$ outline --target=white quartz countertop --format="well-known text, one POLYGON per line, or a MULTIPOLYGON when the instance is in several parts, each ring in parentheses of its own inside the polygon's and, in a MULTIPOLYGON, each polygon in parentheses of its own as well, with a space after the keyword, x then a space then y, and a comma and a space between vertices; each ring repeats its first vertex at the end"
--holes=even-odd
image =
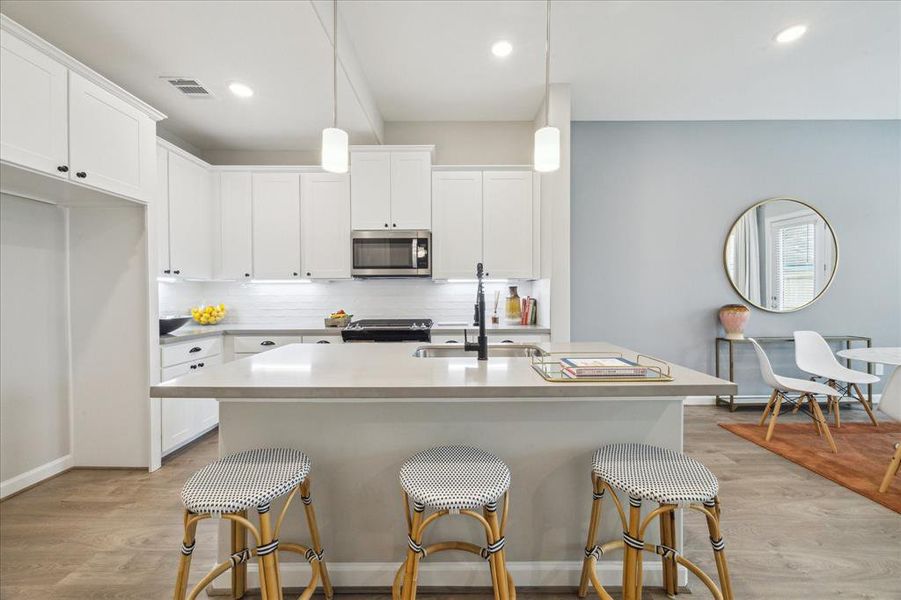
MULTIPOLYGON (((379 399, 428 398, 534 398, 551 399, 613 397, 678 397, 690 395, 737 394, 737 386, 733 383, 677 365, 672 365, 673 382, 603 382, 553 383, 545 381, 531 366, 530 359, 489 357, 488 361, 479 362, 474 354, 463 358, 417 358, 412 355, 422 343, 360 343, 331 345, 293 344, 182 376, 151 387, 150 397, 244 399, 302 399, 355 398, 379 399)), ((627 357, 634 357, 635 353, 604 342, 580 343, 536 343, 547 352, 600 352, 621 351, 627 357)))
MULTIPOLYGON (((205 326, 187 324, 171 333, 160 336, 160 345, 182 342, 198 338, 225 334, 236 335, 341 335, 341 328, 324 326, 322 320, 275 325, 226 324, 205 326)), ((550 328, 533 325, 500 325, 487 325, 487 332, 494 334, 510 334, 521 333, 550 334, 550 328)), ((465 329, 469 331, 478 330, 476 325, 461 323, 448 323, 436 322, 431 329, 433 334, 449 334, 461 332, 465 329)))

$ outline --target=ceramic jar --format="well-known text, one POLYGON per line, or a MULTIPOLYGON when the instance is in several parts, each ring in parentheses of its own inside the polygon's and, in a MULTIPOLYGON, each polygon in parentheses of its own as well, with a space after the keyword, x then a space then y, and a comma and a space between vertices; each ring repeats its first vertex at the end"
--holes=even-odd
POLYGON ((744 329, 749 319, 750 311, 748 307, 740 304, 728 304, 721 307, 719 311, 719 319, 725 331, 725 339, 740 340, 744 339, 744 329))

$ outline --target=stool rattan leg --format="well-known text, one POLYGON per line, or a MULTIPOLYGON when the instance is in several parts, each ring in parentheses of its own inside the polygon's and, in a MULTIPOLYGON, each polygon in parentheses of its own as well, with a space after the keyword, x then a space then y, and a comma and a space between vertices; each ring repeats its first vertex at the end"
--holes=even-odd
MULTIPOLYGON (((677 564, 674 555, 661 555, 664 589, 668 595, 673 596, 678 593, 678 585, 677 564)), ((669 548, 676 549, 676 534, 675 511, 669 511, 660 515, 659 520, 661 544, 669 548)))
POLYGON ((638 555, 642 551, 643 543, 639 547, 640 542, 636 543, 639 539, 639 530, 641 523, 641 499, 630 496, 629 501, 630 508, 629 512, 628 529, 624 533, 625 545, 624 549, 623 588, 623 600, 633 600, 637 599, 638 573, 638 555))
POLYGON ((723 596, 724 600, 733 600, 730 577, 724 547, 724 542, 720 530, 718 514, 718 499, 715 498, 712 502, 705 502, 704 506, 706 510, 704 511, 707 523, 710 539, 713 546, 715 562, 717 568, 720 586, 720 590, 723 596))
POLYGON ((599 478, 592 474, 592 483, 593 487, 592 502, 592 507, 587 539, 585 547, 585 556, 583 560, 583 564, 578 593, 579 598, 583 598, 587 596, 589 584, 589 573, 592 568, 590 559, 590 555, 594 548, 596 542, 597 530, 600 524, 602 505, 605 490, 602 483, 599 478))
POLYGON ((174 600, 184 600, 186 593, 192 555, 195 544, 195 539, 197 520, 192 513, 185 511, 183 519, 184 521, 184 533, 174 595, 174 600))
MULTIPOLYGON (((489 562, 492 573, 492 578, 496 586, 496 595, 502 600, 510 600, 507 576, 507 572, 503 547, 500 549, 489 554, 489 562)), ((490 549, 496 546, 503 538, 497 516, 497 509, 496 505, 488 505, 483 510, 483 514, 491 529, 491 535, 487 537, 488 548, 490 549)))
MULTIPOLYGON (((244 597, 246 590, 246 563, 242 562, 234 567, 231 571, 232 593, 234 599, 239 599, 244 597)), ((237 521, 231 521, 231 549, 233 554, 244 551, 247 547, 246 531, 243 525, 237 521)), ((241 517, 246 518, 246 511, 242 511, 238 513, 241 517)))
POLYGON ((257 549, 260 571, 260 588, 265 600, 281 600, 282 598, 276 555, 278 540, 273 538, 272 524, 269 512, 269 504, 258 507, 259 521, 260 545, 257 549))
POLYGON ((414 600, 417 586, 418 570, 418 565, 421 551, 413 547, 415 546, 421 549, 422 537, 421 527, 424 508, 421 504, 414 504, 410 530, 408 534, 408 543, 407 554, 404 566, 405 575, 404 573, 402 592, 402 600, 414 600))
POLYGON ((301 496, 301 500, 303 504, 310 534, 313 550, 319 557, 319 567, 322 584, 325 597, 329 600, 333 597, 333 589, 327 569, 320 538, 320 536, 311 497, 310 482, 309 476, 300 486, 301 496))

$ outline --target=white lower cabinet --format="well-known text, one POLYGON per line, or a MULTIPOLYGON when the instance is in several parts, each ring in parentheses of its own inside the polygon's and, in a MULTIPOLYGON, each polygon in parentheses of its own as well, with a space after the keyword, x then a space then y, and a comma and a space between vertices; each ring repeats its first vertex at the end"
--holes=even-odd
MULTIPOLYGON (((161 422, 162 454, 167 454, 198 437, 218 424, 218 403, 215 399, 175 398, 161 400, 161 422)), ((178 344, 161 346, 161 381, 165 381, 222 363, 221 346, 221 339, 217 337, 178 344), (176 363, 187 356, 193 357, 189 361, 176 363)))
POLYGON ((303 343, 308 344, 337 344, 344 343, 341 334, 333 335, 315 335, 311 336, 307 335, 303 335, 303 343))
MULTIPOLYGON (((522 344, 549 342, 551 337, 547 334, 497 333, 493 333, 489 331, 488 336, 489 344, 511 343, 522 344)), ((448 332, 431 335, 431 344, 458 344, 462 345, 464 341, 464 335, 462 331, 456 332, 448 332)), ((467 329, 467 341, 476 343, 478 334, 477 328, 472 329, 467 329)))

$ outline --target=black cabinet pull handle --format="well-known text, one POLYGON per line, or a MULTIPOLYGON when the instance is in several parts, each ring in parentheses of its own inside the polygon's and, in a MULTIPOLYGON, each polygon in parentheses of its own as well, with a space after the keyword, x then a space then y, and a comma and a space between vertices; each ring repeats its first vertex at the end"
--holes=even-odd
POLYGON ((268 340, 264 340, 266 341, 262 341, 260 345, 263 346, 274 346, 275 344, 275 342, 268 340))
POLYGON ((203 362, 199 362, 197 366, 202 368, 203 366, 204 368, 204 364, 203 362))
POLYGON ((457 340, 449 340, 444 343, 449 344, 456 344, 460 342, 457 340))
POLYGON ((320 340, 315 343, 319 344, 330 344, 330 341, 326 340, 320 340))
POLYGON ((192 370, 197 368, 197 365, 190 365, 190 369, 192 369, 192 370))
POLYGON ((195 346, 189 350, 189 353, 194 353, 199 352, 203 349, 201 347, 197 347, 195 346))
POLYGON ((173 273, 177 275, 180 274, 180 270, 174 270, 173 273))
POLYGON ((163 272, 166 274, 170 274, 171 272, 171 270, 169 269, 165 269, 163 272))
POLYGON ((65 165, 62 165, 57 167, 57 170, 64 173, 69 171, 69 167, 65 165))
POLYGON ((86 172, 82 171, 76 173, 76 177, 81 178, 86 178, 86 172))
POLYGON ((507 340, 502 340, 501 344, 502 343, 506 344, 510 344, 514 343, 513 340, 505 339, 507 340))

